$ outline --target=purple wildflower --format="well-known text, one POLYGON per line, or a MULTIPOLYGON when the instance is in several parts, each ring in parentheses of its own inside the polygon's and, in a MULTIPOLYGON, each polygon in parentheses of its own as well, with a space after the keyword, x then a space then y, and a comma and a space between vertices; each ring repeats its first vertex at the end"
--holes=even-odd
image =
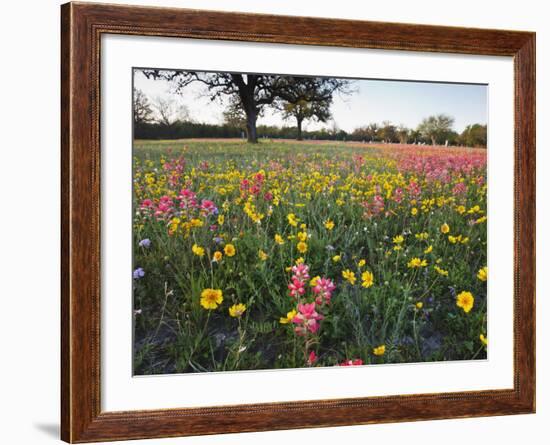
POLYGON ((144 268, 139 267, 133 271, 133 278, 135 279, 139 279, 143 277, 144 277, 145 273, 143 269, 144 268))
POLYGON ((150 239, 146 238, 139 242, 139 246, 145 248, 149 248, 151 246, 151 242, 150 239))

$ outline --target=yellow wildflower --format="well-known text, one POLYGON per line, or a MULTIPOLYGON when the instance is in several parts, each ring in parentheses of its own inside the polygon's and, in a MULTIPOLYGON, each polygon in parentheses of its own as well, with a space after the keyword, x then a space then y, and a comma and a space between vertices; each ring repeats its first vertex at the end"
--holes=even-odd
POLYGON ((358 267, 361 268, 364 266, 365 266, 366 262, 366 260, 362 259, 358 262, 358 267))
POLYGON ((222 252, 219 251, 215 251, 213 255, 213 261, 217 262, 221 261, 221 260, 223 256, 222 252))
POLYGON ((229 315, 232 317, 236 318, 240 318, 245 311, 247 306, 241 303, 237 303, 239 304, 235 304, 229 308, 229 315))
POLYGON ((308 237, 307 232, 303 231, 304 232, 298 232, 297 234, 297 238, 300 239, 298 240, 303 242, 307 241, 308 237))
POLYGON ((192 252, 196 255, 200 257, 204 256, 205 251, 204 248, 201 247, 196 244, 193 244, 192 248, 192 252))
POLYGON ((488 275, 488 270, 487 265, 479 270, 477 274, 477 278, 482 281, 487 281, 488 275))
POLYGON ((281 235, 277 234, 274 236, 275 242, 279 245, 283 245, 285 242, 281 235))
POLYGON ((418 213, 418 209, 415 207, 414 206, 411 210, 411 214, 412 216, 416 216, 418 213))
POLYGON ((373 274, 370 271, 366 271, 361 274, 362 285, 363 286, 361 287, 368 288, 372 286, 374 282, 374 278, 373 274))
POLYGON ((443 269, 436 265, 435 264, 434 269, 438 274, 439 274, 443 276, 448 276, 448 271, 443 269))
POLYGON ((324 226, 327 230, 331 231, 335 227, 335 223, 330 219, 329 219, 324 222, 324 226))
POLYGON ((393 238, 393 243, 396 244, 400 244, 404 242, 404 237, 402 235, 398 235, 393 238))
POLYGON ((295 214, 291 213, 287 215, 287 219, 290 225, 294 226, 292 227, 297 227, 299 219, 299 218, 296 217, 295 214))
POLYGON ((449 225, 446 223, 444 223, 440 228, 441 233, 445 234, 449 233, 450 229, 449 225))
POLYGON ((486 346, 488 345, 488 341, 486 337, 482 334, 480 334, 479 338, 482 344, 486 346))
POLYGON ((225 218, 223 214, 220 214, 217 219, 219 225, 223 225, 225 220, 225 218))
POLYGON ((426 260, 424 259, 421 260, 420 258, 416 257, 410 260, 407 265, 410 268, 415 268, 426 267, 428 264, 426 260))
POLYGON ((235 256, 236 250, 233 244, 227 244, 224 248, 224 252, 226 256, 231 257, 235 256))
POLYGON ((295 310, 291 310, 291 311, 287 313, 286 317, 281 317, 278 321, 282 324, 287 324, 291 323, 293 318, 297 315, 297 311, 295 310))
POLYGON ((423 305, 423 302, 417 302, 415 305, 416 308, 418 309, 422 309, 423 305))
POLYGON ((310 286, 312 287, 316 286, 318 281, 320 278, 320 276, 317 276, 313 277, 310 281, 310 286))
POLYGON ((340 261, 341 259, 341 255, 335 255, 332 257, 332 261, 335 262, 335 263, 340 261))
POLYGON ((373 354, 377 356, 381 356, 385 354, 385 345, 381 345, 373 349, 373 354))
POLYGON ((346 280, 352 285, 354 285, 356 281, 356 277, 354 272, 348 269, 347 269, 342 272, 342 277, 346 280))
POLYGON ((208 310, 215 309, 222 303, 223 299, 223 294, 221 289, 215 289, 207 288, 202 291, 201 296, 200 303, 202 307, 208 310))
POLYGON ((431 245, 429 246, 424 250, 424 254, 428 254, 432 252, 433 248, 433 246, 431 245))
POLYGON ((265 261, 269 258, 268 257, 267 253, 260 249, 258 252, 258 256, 261 261, 265 261))
POLYGON ((457 295, 456 301, 456 305, 464 310, 465 313, 468 313, 473 308, 474 302, 474 298, 471 292, 466 291, 462 291, 461 293, 457 295))

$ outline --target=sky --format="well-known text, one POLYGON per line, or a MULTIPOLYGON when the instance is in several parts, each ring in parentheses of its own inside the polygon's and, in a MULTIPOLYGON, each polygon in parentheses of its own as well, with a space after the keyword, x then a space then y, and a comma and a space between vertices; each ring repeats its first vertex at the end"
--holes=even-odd
MULTIPOLYGON (((351 133, 355 128, 373 123, 380 123, 387 120, 396 125, 402 124, 410 128, 416 128, 423 118, 436 114, 445 113, 455 118, 454 130, 461 133, 467 125, 476 123, 487 124, 487 85, 404 81, 355 79, 353 83, 354 92, 350 95, 342 96, 335 94, 331 110, 333 122, 325 123, 308 122, 303 125, 304 130, 314 130, 331 127, 334 121, 339 128, 351 133)), ((211 101, 207 96, 204 87, 198 83, 190 84, 181 95, 172 94, 170 82, 148 79, 137 69, 134 78, 134 87, 143 91, 153 103, 156 98, 172 98, 178 105, 185 105, 191 118, 197 122, 212 123, 221 123, 225 104, 211 101)), ((258 120, 257 125, 295 125, 294 121, 283 121, 280 114, 267 110, 258 120)))

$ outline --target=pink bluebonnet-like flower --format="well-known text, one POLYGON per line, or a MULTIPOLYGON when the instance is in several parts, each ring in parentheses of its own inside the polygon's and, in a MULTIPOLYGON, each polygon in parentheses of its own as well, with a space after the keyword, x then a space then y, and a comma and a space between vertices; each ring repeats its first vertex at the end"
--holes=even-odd
POLYGON ((321 305, 324 303, 329 304, 332 296, 332 292, 334 291, 336 287, 332 280, 327 278, 323 277, 316 281, 316 285, 312 289, 313 293, 317 295, 315 299, 316 304, 321 305))
POLYGON ((306 335, 308 331, 314 334, 319 330, 319 321, 323 319, 323 315, 316 312, 316 306, 314 302, 312 303, 298 304, 298 312, 292 320, 292 323, 296 324, 295 331, 298 335, 306 335))
POLYGON ((318 358, 315 352, 316 351, 311 351, 308 357, 308 361, 307 362, 308 366, 312 366, 316 362, 318 358))
POLYGON ((196 195, 193 191, 187 188, 182 190, 181 189, 180 196, 179 194, 178 198, 180 201, 180 208, 189 209, 196 208, 197 206, 196 195))
POLYGON ((345 361, 339 364, 339 366, 356 366, 363 365, 363 361, 360 359, 348 359, 350 360, 345 360, 345 361))
POLYGON ((303 282, 304 282, 310 278, 309 275, 309 266, 303 263, 302 263, 292 267, 293 277, 303 282))
POLYGON ((292 282, 288 284, 288 288, 290 291, 290 296, 296 298, 303 295, 305 292, 305 283, 297 278, 296 277, 292 277, 292 282))
POLYGON ((216 206, 213 201, 204 199, 201 203, 200 208, 201 213, 205 216, 211 215, 215 215, 219 212, 216 206))

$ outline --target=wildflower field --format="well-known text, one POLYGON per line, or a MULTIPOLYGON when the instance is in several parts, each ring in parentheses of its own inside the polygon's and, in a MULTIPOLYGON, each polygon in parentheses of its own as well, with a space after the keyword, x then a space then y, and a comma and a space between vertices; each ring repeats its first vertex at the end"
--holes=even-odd
POLYGON ((134 374, 153 374, 419 362, 486 359, 487 331, 486 151, 482 149, 327 142, 262 141, 257 145, 235 140, 192 140, 184 141, 134 141, 133 228, 134 374))

